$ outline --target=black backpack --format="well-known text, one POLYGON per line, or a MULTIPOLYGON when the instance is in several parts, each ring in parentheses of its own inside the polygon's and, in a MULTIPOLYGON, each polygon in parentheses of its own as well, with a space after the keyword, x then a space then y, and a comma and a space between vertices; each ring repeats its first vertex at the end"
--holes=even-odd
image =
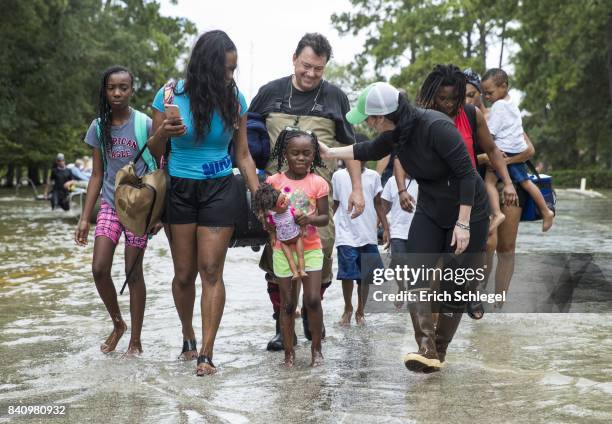
MULTIPOLYGON (((235 206, 240 211, 238 221, 236 222, 235 229, 229 247, 252 247, 255 251, 259 250, 259 246, 264 245, 269 241, 269 235, 255 215, 251 206, 251 193, 246 186, 244 179, 242 175, 234 175, 238 192, 236 198, 235 206)), ((265 175, 259 175, 260 183, 265 180, 265 175)))

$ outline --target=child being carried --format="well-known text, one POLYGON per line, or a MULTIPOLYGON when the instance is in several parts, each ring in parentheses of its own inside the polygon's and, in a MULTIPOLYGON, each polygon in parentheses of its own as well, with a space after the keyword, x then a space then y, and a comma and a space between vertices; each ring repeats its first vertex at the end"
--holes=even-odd
MULTIPOLYGON (((497 147, 509 157, 517 155, 528 148, 524 139, 521 115, 519 109, 510 99, 508 92, 508 75, 501 69, 495 68, 489 70, 484 74, 481 84, 485 97, 492 105, 487 121, 488 126, 497 147)), ((512 181, 520 185, 533 199, 543 219, 542 231, 548 231, 553 224, 554 212, 549 209, 543 196, 538 187, 533 183, 529 177, 524 163, 508 164, 508 172, 512 181)), ((490 168, 485 177, 486 190, 489 196, 493 219, 492 227, 495 227, 504 220, 505 216, 501 213, 499 203, 499 195, 495 186, 498 178, 490 168)))

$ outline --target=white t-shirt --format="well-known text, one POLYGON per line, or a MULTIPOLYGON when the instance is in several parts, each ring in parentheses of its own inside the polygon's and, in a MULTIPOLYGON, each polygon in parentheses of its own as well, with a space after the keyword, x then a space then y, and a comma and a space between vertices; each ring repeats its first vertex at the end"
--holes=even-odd
POLYGON ((360 247, 369 244, 378 244, 377 231, 377 217, 374 205, 374 199, 376 195, 382 192, 381 176, 376 172, 366 168, 361 175, 362 185, 365 202, 365 208, 363 213, 358 217, 353 220, 347 212, 348 206, 348 200, 352 187, 349 172, 345 169, 336 171, 332 176, 333 200, 338 201, 339 205, 334 216, 335 230, 335 245, 338 246, 342 245, 356 247, 360 247))
POLYGON ((502 151, 508 153, 519 153, 527 149, 527 145, 523 133, 522 120, 520 111, 516 105, 510 100, 499 99, 495 102, 490 109, 487 121, 487 125, 497 147, 502 151))
MULTIPOLYGON (((387 217, 390 228, 390 237, 407 240, 410 227, 414 214, 407 212, 401 208, 398 192, 397 183, 394 176, 393 176, 388 179, 381 196, 383 200, 389 201, 392 205, 387 217)), ((405 181, 407 191, 416 201, 418 196, 418 184, 416 180, 407 178, 405 181)))

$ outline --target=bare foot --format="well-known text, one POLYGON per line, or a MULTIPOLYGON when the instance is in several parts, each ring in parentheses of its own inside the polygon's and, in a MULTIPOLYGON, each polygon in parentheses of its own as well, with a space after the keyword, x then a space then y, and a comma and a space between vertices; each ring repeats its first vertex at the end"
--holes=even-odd
POLYGON ((500 224, 504 222, 505 218, 504 214, 500 212, 500 213, 491 216, 489 227, 489 236, 493 234, 495 230, 500 224))
POLYGON ((543 215, 542 232, 546 232, 552 227, 555 215, 554 214, 551 210, 547 208, 547 211, 543 215))
POLYGON ((295 360, 295 352, 293 351, 288 351, 290 352, 285 352, 285 357, 284 361, 282 365, 287 368, 291 368, 294 366, 295 360))
POLYGON ((111 333, 106 340, 100 347, 101 351, 104 353, 109 353, 114 351, 119 341, 124 333, 127 329, 127 326, 123 320, 121 320, 111 333))
POLYGON ((130 342, 130 343, 127 350, 122 356, 122 358, 132 358, 140 356, 143 352, 140 342, 133 342, 135 343, 130 342))
POLYGON ((350 323, 351 318, 353 310, 351 309, 345 309, 343 313, 339 322, 340 326, 348 326, 350 323))
POLYGON ((319 351, 315 351, 312 355, 312 360, 310 366, 313 367, 318 367, 323 365, 324 363, 324 359, 322 353, 319 351))
POLYGON ((365 326, 366 322, 364 313, 362 312, 357 311, 355 314, 355 320, 357 325, 361 327, 365 326))

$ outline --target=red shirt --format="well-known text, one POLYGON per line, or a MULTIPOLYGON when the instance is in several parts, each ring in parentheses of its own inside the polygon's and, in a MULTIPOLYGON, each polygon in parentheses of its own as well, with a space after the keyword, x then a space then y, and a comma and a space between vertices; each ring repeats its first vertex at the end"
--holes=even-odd
POLYGON ((472 129, 468 118, 464 108, 462 107, 457 115, 454 120, 455 125, 457 129, 461 135, 464 141, 468 151, 470 158, 475 169, 477 169, 477 165, 475 160, 474 147, 474 141, 472 135, 472 129))

